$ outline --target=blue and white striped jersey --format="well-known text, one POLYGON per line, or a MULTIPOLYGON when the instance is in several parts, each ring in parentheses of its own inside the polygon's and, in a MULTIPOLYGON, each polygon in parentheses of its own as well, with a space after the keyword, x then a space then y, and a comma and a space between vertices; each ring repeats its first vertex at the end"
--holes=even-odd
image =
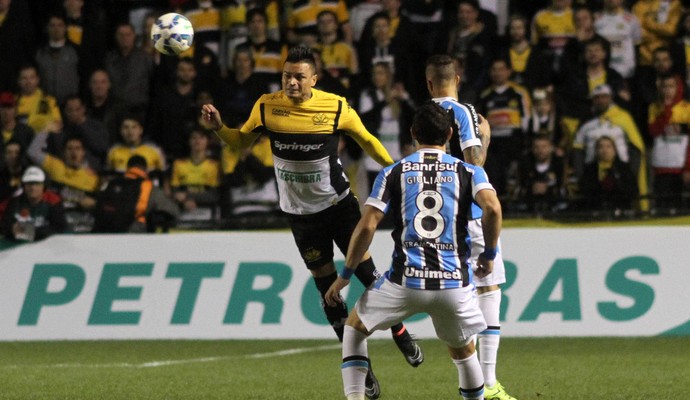
POLYGON ((455 288, 468 285, 471 281, 471 270, 468 263, 470 255, 470 240, 467 226, 470 207, 477 192, 487 189, 493 190, 482 168, 466 163, 442 151, 430 149, 422 149, 383 169, 376 178, 371 194, 366 203, 384 212, 392 212, 395 226, 392 235, 395 244, 392 264, 385 276, 393 282, 409 288, 433 290, 455 288))
MULTIPOLYGON (((478 115, 474 107, 468 103, 461 103, 453 97, 432 98, 432 100, 448 111, 455 122, 453 129, 453 134, 449 142, 449 151, 451 155, 460 159, 464 160, 463 151, 469 147, 476 146, 482 146, 479 130, 479 122, 478 115)), ((472 219, 476 219, 481 218, 482 214, 481 208, 475 204, 471 208, 472 214, 472 219)))

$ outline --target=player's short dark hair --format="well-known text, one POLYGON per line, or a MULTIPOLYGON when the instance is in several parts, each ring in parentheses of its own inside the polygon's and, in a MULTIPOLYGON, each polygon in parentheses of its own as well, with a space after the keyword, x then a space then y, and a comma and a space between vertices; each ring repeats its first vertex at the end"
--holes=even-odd
POLYGON ((139 155, 132 155, 128 160, 127 164, 127 168, 140 168, 144 170, 148 168, 146 159, 143 156, 139 155))
POLYGON ((299 46, 292 47, 288 52, 285 62, 294 63, 307 63, 311 65, 314 70, 316 70, 316 64, 315 57, 310 48, 302 45, 297 45, 299 46))
POLYGON ((425 70, 430 71, 432 75, 430 79, 437 81, 446 81, 454 79, 456 75, 456 70, 454 61, 451 56, 444 54, 436 54, 429 57, 426 61, 425 66, 425 70))
POLYGON ((448 112, 433 101, 426 101, 415 113, 412 126, 412 130, 417 140, 420 144, 431 145, 444 145, 447 141, 447 136, 448 132, 451 128, 451 118, 448 112))

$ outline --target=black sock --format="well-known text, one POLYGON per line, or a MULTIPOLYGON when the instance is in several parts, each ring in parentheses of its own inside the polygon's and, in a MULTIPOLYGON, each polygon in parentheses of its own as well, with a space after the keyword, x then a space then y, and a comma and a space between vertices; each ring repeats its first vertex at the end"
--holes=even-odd
POLYGON ((333 274, 323 277, 313 278, 321 297, 321 304, 327 319, 337 335, 340 342, 342 342, 343 338, 344 324, 348 316, 348 311, 347 306, 344 302, 338 304, 334 307, 329 306, 324 302, 324 297, 331 285, 337 279, 337 272, 333 272, 333 274))
POLYGON ((373 282, 374 282, 381 276, 374 265, 373 258, 370 258, 361 262, 358 266, 355 272, 356 276, 365 288, 369 288, 373 282))

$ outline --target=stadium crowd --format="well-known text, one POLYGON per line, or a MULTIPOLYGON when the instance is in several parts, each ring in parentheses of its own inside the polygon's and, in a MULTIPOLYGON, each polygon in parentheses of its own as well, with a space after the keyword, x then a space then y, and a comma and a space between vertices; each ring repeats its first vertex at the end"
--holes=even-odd
MULTIPOLYGON (((378 137, 395 160, 409 154, 414 146, 409 130, 414 109, 429 98, 424 75, 424 59, 441 52, 453 56, 460 79, 460 101, 472 104, 491 124, 492 133, 486 170, 508 215, 633 217, 652 214, 669 215, 688 211, 686 193, 690 183, 690 104, 686 100, 690 71, 690 0, 547 0, 535 1, 467 0, 297 0, 287 1, 257 0, 0 0, 0 211, 4 236, 13 237, 10 211, 27 187, 41 182, 35 168, 27 181, 22 178, 32 165, 44 172, 45 202, 62 204, 65 222, 60 231, 91 232, 107 201, 146 218, 149 232, 173 225, 210 228, 262 227, 281 222, 269 139, 260 137, 249 150, 239 152, 223 146, 216 136, 199 125, 201 104, 214 103, 229 127, 242 127, 259 95, 281 89, 282 62, 290 45, 306 44, 320 55, 317 88, 345 96, 368 129, 378 137), (187 15, 195 30, 194 47, 175 58, 156 52, 149 37, 152 24, 165 11, 187 15), (135 199, 114 200, 106 184, 130 175, 138 184, 135 199), (128 164, 134 154, 146 161, 134 174, 128 164)), ((342 140, 341 158, 356 194, 365 199, 378 166, 349 141, 342 140)))

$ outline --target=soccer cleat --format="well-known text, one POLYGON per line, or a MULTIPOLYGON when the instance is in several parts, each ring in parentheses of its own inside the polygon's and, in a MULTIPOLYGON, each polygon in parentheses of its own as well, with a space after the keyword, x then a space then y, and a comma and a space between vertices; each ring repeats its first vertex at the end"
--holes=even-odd
POLYGON ((393 338, 397 346, 404 356, 407 362, 413 367, 418 367, 424 360, 424 355, 420 346, 416 342, 406 329, 399 335, 393 334, 393 338))
POLYGON ((516 398, 508 394, 505 389, 500 382, 496 381, 495 385, 491 387, 485 385, 484 396, 484 400, 517 400, 516 398))
POLYGON ((365 396, 369 399, 378 399, 380 395, 380 388, 379 383, 373 372, 371 365, 366 375, 365 384, 365 396))

